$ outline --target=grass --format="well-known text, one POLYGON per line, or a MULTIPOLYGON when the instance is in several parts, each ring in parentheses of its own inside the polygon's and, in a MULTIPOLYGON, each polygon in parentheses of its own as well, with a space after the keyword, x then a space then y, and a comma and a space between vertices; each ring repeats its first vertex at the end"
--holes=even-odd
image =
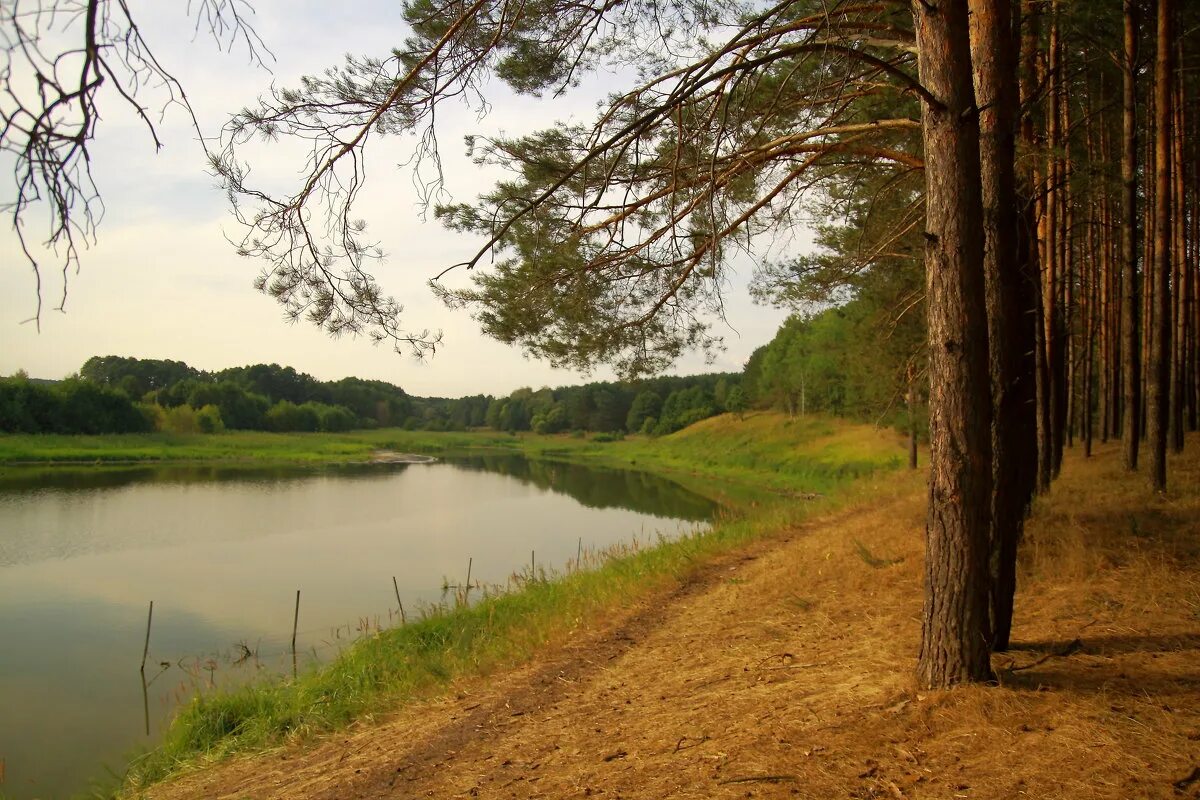
POLYGON ((761 500, 764 491, 792 495, 824 494, 880 470, 898 469, 903 460, 902 442, 895 433, 814 415, 793 419, 771 413, 753 413, 741 418, 722 414, 660 439, 636 436, 608 442, 568 435, 501 434, 493 432, 434 433, 389 429, 343 433, 276 433, 239 431, 219 434, 139 434, 96 436, 0 435, 0 478, 28 478, 36 467, 58 471, 139 465, 215 465, 226 466, 316 465, 366 461, 379 450, 448 455, 493 450, 523 453, 527 456, 667 474, 687 488, 730 505, 751 505, 761 500))
POLYGON ((596 463, 669 474, 681 483, 710 485, 715 477, 734 499, 754 500, 766 490, 787 496, 831 493, 853 481, 884 471, 898 469, 904 461, 903 441, 893 432, 820 416, 790 419, 778 413, 751 413, 741 419, 729 414, 710 418, 671 435, 654 439, 638 436, 611 443, 599 443, 564 437, 522 437, 516 441, 528 455, 596 463), (738 486, 753 490, 739 496, 738 486))
POLYGON ((436 433, 390 429, 336 433, 279 433, 239 431, 216 434, 139 434, 88 436, 0 434, 0 465, 252 461, 262 463, 328 463, 361 460, 380 450, 401 450, 432 454, 484 449, 520 450, 534 456, 603 460, 681 471, 694 471, 788 488, 809 472, 822 479, 834 475, 858 476, 882 466, 897 467, 902 458, 897 437, 889 432, 818 416, 790 419, 774 413, 753 413, 739 419, 730 414, 713 417, 667 437, 653 438, 635 436, 608 442, 568 435, 503 434, 491 432, 436 433))
MULTIPOLYGON (((435 436, 391 431, 329 438, 303 449, 291 436, 274 452, 333 452, 336 445, 438 452, 478 447, 517 447, 529 455, 660 472, 703 487, 711 497, 715 484, 730 487, 719 491, 726 501, 741 500, 741 514, 717 521, 709 531, 647 548, 625 548, 600 555, 597 568, 525 583, 521 591, 496 594, 469 606, 433 609, 421 620, 363 640, 329 664, 289 681, 275 681, 196 697, 177 717, 157 749, 135 761, 128 772, 124 792, 130 795, 169 775, 237 753, 251 752, 347 726, 355 720, 394 708, 400 703, 441 693, 455 678, 485 673, 528 660, 549 642, 563 640, 570 631, 609 610, 677 581, 705 560, 792 524, 813 510, 862 499, 867 487, 850 488, 852 480, 900 465, 899 442, 892 434, 825 419, 789 420, 778 415, 762 414, 739 420, 729 416, 706 421, 674 435, 653 440, 636 438, 604 443, 566 437, 514 437, 477 434, 435 436), (795 502, 796 493, 816 502, 795 502)), ((262 452, 270 437, 237 434, 234 450, 262 452)))
POLYGON ((1200 580, 1195 572, 1200 565, 1200 463, 1194 454, 1200 440, 1195 434, 1189 435, 1187 452, 1169 457, 1169 481, 1167 493, 1152 492, 1144 473, 1129 476, 1122 468, 1113 444, 1104 445, 1097 458, 1075 460, 1069 479, 1056 482, 1049 496, 1037 499, 1019 562, 1022 586, 1053 599, 1050 605, 1036 608, 1037 615, 1086 616, 1102 619, 1121 611, 1156 619, 1156 626, 1164 635, 1200 620, 1200 580), (1086 584, 1086 591, 1067 591, 1062 587, 1077 587, 1086 584), (1180 616, 1171 626, 1164 623, 1167 617, 1180 616))
POLYGON ((239 431, 216 434, 169 434, 165 433, 87 436, 47 435, 0 435, 0 465, 124 463, 133 462, 223 462, 252 461, 260 463, 333 463, 367 459, 375 450, 404 448, 417 449, 423 452, 441 452, 452 449, 513 446, 513 437, 496 433, 440 434, 385 429, 342 433, 279 433, 239 431))

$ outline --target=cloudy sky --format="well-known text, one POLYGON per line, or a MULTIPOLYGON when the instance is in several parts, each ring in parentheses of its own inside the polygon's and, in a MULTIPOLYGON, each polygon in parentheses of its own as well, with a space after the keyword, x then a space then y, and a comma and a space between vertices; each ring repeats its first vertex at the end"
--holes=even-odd
MULTIPOLYGON (((576 384, 589 378, 527 359, 517 350, 483 337, 467 312, 446 310, 430 294, 425 282, 446 266, 474 253, 477 243, 421 220, 410 173, 397 165, 406 157, 404 140, 376 140, 370 145, 368 187, 356 214, 366 219, 387 257, 374 271, 382 286, 406 307, 401 320, 408 329, 443 330, 445 343, 435 356, 421 363, 363 339, 331 339, 307 323, 287 324, 276 301, 251 288, 259 265, 236 255, 228 239, 239 234, 215 180, 204 173, 203 155, 183 112, 168 108, 159 129, 166 147, 156 155, 146 131, 109 96, 103 108, 93 168, 106 208, 97 243, 83 254, 81 272, 70 275, 66 313, 54 312, 63 288, 51 254, 44 254, 42 330, 28 321, 36 306, 34 276, 21 255, 7 218, 0 230, 0 375, 24 369, 33 377, 60 378, 75 371, 92 354, 180 359, 205 370, 267 361, 288 365, 326 380, 351 375, 390 381, 417 395, 505 394, 521 386, 576 384)), ((399 3, 388 0, 355 0, 351 3, 304 0, 255 0, 255 28, 276 56, 269 72, 250 63, 244 48, 220 53, 207 35, 194 35, 185 0, 141 0, 129 4, 162 63, 182 81, 204 130, 215 133, 229 113, 246 105, 270 86, 295 86, 299 77, 341 62, 343 54, 384 55, 405 38, 399 3)), ((464 158, 462 136, 474 132, 522 133, 558 119, 588 119, 610 75, 561 100, 517 98, 496 84, 486 88, 493 109, 482 121, 466 109, 440 118, 447 188, 456 199, 470 199, 489 186, 489 176, 464 158)), ((738 371, 754 348, 770 340, 785 313, 752 305, 745 290, 751 267, 739 264, 726 293, 726 321, 713 330, 725 338, 727 348, 710 367, 698 354, 680 361, 675 371, 682 374, 713 370, 738 371)), ((300 164, 293 149, 280 147, 256 151, 255 175, 294 184, 300 164)), ((27 239, 40 238, 44 217, 33 214, 27 228, 27 239)), ((0 202, 12 200, 13 186, 0 184, 0 202)), ((0 174, 8 175, 12 162, 0 162, 0 174)), ((591 379, 610 378, 608 370, 598 370, 591 379)))

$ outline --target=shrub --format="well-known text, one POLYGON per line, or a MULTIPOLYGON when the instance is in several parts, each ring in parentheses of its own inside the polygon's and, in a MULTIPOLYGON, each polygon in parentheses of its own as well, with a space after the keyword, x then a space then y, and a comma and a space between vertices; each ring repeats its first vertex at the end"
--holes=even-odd
POLYGON ((147 430, 154 431, 161 431, 166 430, 166 415, 164 409, 155 403, 151 402, 138 402, 136 407, 146 424, 147 430))
POLYGON ((163 423, 163 430, 173 433, 186 434, 200 433, 200 428, 196 416, 196 410, 185 404, 164 410, 163 423))
POLYGON ((197 425, 201 433, 211 434, 223 432, 225 427, 218 407, 212 404, 207 404, 194 413, 197 425))

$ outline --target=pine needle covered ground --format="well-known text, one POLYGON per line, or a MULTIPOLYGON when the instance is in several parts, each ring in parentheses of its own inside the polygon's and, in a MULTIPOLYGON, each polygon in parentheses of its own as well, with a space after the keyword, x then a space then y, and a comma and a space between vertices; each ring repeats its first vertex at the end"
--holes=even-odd
POLYGON ((1000 686, 917 693, 912 675, 919 634, 924 489, 922 474, 892 472, 842 507, 712 557, 646 596, 556 637, 526 665, 456 682, 450 695, 356 724, 343 733, 188 773, 147 793, 156 798, 564 797, 1053 798, 1200 798, 1200 439, 1191 438, 1186 455, 1171 459, 1172 492, 1156 497, 1141 478, 1122 475, 1117 448, 1103 445, 1091 460, 1071 452, 1051 496, 1039 501, 1024 544, 1012 652, 993 657, 1000 686))

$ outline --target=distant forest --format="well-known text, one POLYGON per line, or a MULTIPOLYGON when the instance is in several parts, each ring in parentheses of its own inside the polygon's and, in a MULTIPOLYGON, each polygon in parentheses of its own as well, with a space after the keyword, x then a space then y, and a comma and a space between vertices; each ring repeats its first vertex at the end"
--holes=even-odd
POLYGON ((879 335, 890 315, 868 291, 841 306, 787 319, 771 342, 755 350, 742 373, 714 373, 536 389, 521 388, 502 398, 481 394, 457 398, 417 397, 388 382, 351 377, 325 382, 289 367, 262 364, 205 372, 180 361, 110 356, 88 358, 77 374, 62 381, 33 380, 22 373, 0 380, 0 431, 14 433, 100 434, 141 432, 214 433, 229 430, 308 432, 390 427, 432 431, 458 431, 481 428, 515 432, 665 435, 719 413, 775 408, 793 415, 821 411, 904 428, 925 425, 924 392, 912 369, 919 319, 901 325, 904 335, 879 335))
POLYGON ((179 361, 106 356, 89 358, 76 375, 59 382, 32 380, 21 374, 0 381, 0 429, 5 432, 83 434, 145 432, 212 433, 228 430, 251 430, 311 432, 390 427, 436 431, 489 427, 497 430, 548 433, 576 431, 616 434, 631 432, 666 434, 716 413, 742 408, 739 374, 711 374, 683 377, 663 377, 634 382, 595 382, 581 386, 518 390, 506 397, 479 395, 458 398, 414 397, 388 382, 351 377, 325 382, 289 367, 263 364, 206 372, 179 361))

